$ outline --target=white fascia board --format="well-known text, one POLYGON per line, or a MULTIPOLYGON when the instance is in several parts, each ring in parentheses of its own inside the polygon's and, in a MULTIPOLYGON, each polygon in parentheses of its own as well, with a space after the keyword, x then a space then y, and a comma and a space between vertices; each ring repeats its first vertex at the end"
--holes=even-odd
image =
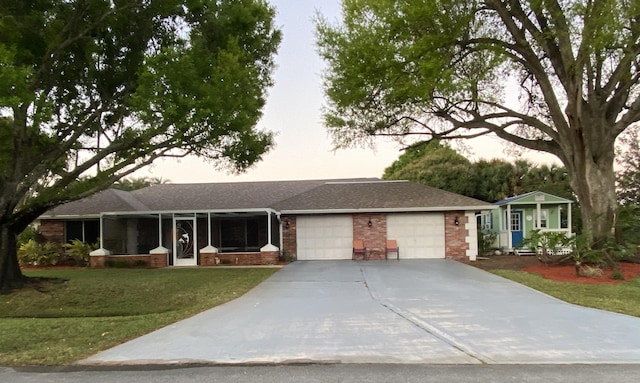
POLYGON ((282 210, 281 214, 295 215, 310 214, 339 214, 362 213, 392 213, 415 212, 434 212, 457 211, 477 211, 494 209, 498 206, 491 205, 479 206, 469 206, 447 207, 436 207, 422 208, 418 207, 410 208, 372 208, 350 209, 327 209, 305 210, 282 210))
POLYGON ((174 210, 152 211, 136 211, 114 212, 103 212, 101 215, 147 215, 170 214, 191 214, 224 213, 271 213, 275 214, 278 212, 276 210, 269 208, 250 208, 246 209, 231 209, 191 210, 174 210))
POLYGON ((89 214, 85 215, 42 215, 37 218, 38 220, 47 219, 67 220, 84 219, 99 219, 101 215, 99 214, 89 214))

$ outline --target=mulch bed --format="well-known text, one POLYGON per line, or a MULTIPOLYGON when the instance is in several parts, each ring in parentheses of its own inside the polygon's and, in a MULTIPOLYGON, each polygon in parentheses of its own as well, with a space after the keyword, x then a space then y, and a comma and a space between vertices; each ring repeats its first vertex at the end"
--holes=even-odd
POLYGON ((616 284, 630 280, 640 275, 640 264, 624 262, 620 262, 619 267, 620 271, 624 277, 624 280, 612 279, 613 269, 604 269, 601 277, 595 277, 577 276, 575 265, 556 265, 548 266, 541 264, 526 267, 520 270, 528 272, 541 274, 544 278, 557 281, 588 284, 616 284))
POLYGON ((604 270, 602 277, 587 277, 577 275, 575 265, 556 265, 548 266, 543 264, 534 256, 524 256, 504 255, 502 256, 493 256, 480 259, 474 262, 464 262, 472 266, 487 270, 502 269, 522 271, 539 274, 547 279, 565 282, 591 284, 616 284, 630 280, 640 275, 640 263, 620 262, 619 265, 620 270, 624 277, 624 280, 618 280, 610 278, 613 272, 612 268, 604 270))

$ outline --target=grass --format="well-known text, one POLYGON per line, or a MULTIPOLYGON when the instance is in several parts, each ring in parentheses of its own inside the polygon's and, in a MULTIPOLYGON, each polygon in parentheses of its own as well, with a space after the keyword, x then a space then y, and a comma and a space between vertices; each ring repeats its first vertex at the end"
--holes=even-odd
POLYGON ((273 268, 231 268, 227 269, 119 269, 53 270, 28 271, 24 274, 30 277, 53 278, 58 280, 43 280, 37 287, 31 286, 14 293, 0 296, 0 365, 62 365, 70 363, 195 314, 239 297, 278 270, 273 268))
POLYGON ((640 317, 640 303, 637 298, 640 297, 640 277, 634 279, 630 281, 614 285, 609 285, 585 284, 561 282, 546 279, 539 275, 522 271, 504 270, 491 270, 491 272, 498 275, 512 280, 530 287, 567 302, 587 307, 594 308, 640 317))

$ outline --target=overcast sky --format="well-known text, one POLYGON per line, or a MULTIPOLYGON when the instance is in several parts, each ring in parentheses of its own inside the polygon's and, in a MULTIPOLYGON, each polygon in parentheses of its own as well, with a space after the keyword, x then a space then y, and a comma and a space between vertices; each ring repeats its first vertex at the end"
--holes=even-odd
MULTIPOLYGON (((210 164, 196 158, 157 161, 152 167, 135 175, 161 177, 174 183, 283 180, 365 177, 381 177, 383 172, 401 153, 395 143, 381 139, 377 142, 376 149, 356 149, 332 151, 331 140, 322 124, 321 109, 324 101, 321 85, 321 75, 324 64, 317 54, 315 43, 313 16, 317 10, 332 21, 338 19, 340 12, 340 0, 269 0, 277 9, 277 25, 283 30, 283 39, 276 60, 278 66, 275 73, 275 85, 270 90, 263 118, 259 124, 259 128, 277 132, 275 148, 259 163, 241 175, 233 175, 217 170, 210 164)), ((486 158, 505 157, 502 147, 496 138, 488 138, 470 145, 475 158, 486 158)), ((533 162, 540 157, 532 155, 533 162)))

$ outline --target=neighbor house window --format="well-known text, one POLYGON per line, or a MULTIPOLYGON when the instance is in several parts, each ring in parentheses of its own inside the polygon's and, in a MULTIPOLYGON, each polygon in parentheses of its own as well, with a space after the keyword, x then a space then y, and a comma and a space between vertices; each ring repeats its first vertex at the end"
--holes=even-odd
POLYGON ((76 239, 86 243, 93 244, 99 241, 100 229, 100 220, 74 220, 65 222, 65 241, 70 242, 76 239))
MULTIPOLYGON (((548 228, 548 218, 549 214, 548 210, 540 210, 540 224, 539 228, 548 228)), ((537 225, 537 212, 535 212, 535 221, 537 225)))

